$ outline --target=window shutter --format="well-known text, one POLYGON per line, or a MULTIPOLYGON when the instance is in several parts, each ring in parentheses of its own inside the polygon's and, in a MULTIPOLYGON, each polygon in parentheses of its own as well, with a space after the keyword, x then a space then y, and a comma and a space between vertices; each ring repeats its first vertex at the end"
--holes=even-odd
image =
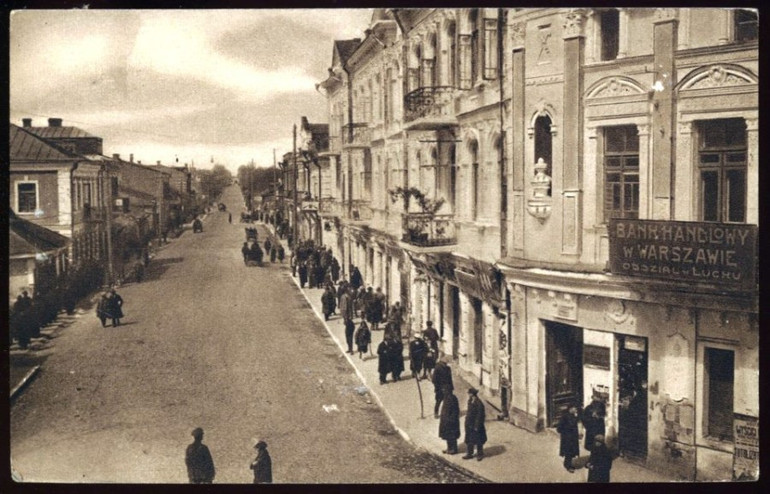
POLYGON ((459 43, 459 55, 458 59, 459 71, 459 85, 461 89, 470 89, 472 85, 471 70, 471 65, 472 61, 471 54, 471 35, 467 34, 458 35, 459 43))
POLYGON ((484 19, 484 30, 482 55, 483 65, 483 78, 489 80, 497 78, 498 58, 497 48, 498 44, 497 19, 484 19))

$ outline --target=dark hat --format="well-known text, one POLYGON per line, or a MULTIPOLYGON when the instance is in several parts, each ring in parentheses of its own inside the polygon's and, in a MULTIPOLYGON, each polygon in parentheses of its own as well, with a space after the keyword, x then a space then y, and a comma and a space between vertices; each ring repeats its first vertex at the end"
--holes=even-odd
POLYGON ((478 390, 476 388, 472 387, 468 389, 468 394, 476 395, 478 394, 478 390))
POLYGON ((202 437, 204 432, 202 428, 198 427, 197 427, 191 433, 193 437, 198 438, 202 437))
POLYGON ((605 436, 600 434, 601 435, 597 435, 594 437, 594 441, 597 442, 605 443, 605 436))
POLYGON ((263 440, 259 439, 261 440, 257 440, 254 446, 254 447, 258 449, 267 447, 267 443, 263 440))

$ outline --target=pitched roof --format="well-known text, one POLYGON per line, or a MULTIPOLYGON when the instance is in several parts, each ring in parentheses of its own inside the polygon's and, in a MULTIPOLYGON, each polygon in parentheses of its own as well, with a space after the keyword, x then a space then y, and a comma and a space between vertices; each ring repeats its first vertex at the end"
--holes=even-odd
POLYGON ((335 40, 334 45, 337 53, 340 59, 340 63, 344 64, 347 60, 361 43, 361 38, 354 38, 356 39, 344 40, 335 40))
POLYGON ((70 126, 55 126, 33 127, 31 126, 24 129, 42 138, 98 138, 98 137, 90 134, 79 128, 70 126))
POLYGON ((14 256, 33 255, 39 252, 50 252, 67 246, 69 242, 68 238, 56 232, 19 217, 11 210, 9 210, 9 255, 14 256))
POLYGON ((79 157, 62 149, 55 145, 45 141, 27 130, 10 123, 9 136, 9 157, 11 161, 33 160, 49 161, 53 160, 70 161, 79 157))

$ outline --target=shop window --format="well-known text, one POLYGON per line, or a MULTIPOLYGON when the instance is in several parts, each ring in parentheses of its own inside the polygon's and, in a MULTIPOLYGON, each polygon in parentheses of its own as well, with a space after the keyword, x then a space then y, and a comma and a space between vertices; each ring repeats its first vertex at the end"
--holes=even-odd
POLYGON ((707 421, 704 431, 706 436, 722 441, 732 441, 733 435, 733 414, 734 378, 734 351, 712 348, 706 348, 705 357, 705 364, 708 389, 705 393, 705 397, 708 401, 705 417, 707 421))
POLYGON ((700 204, 700 220, 711 222, 728 222, 741 223, 746 221, 747 167, 747 143, 745 122, 741 119, 722 119, 700 122, 698 126, 699 138, 699 152, 698 157, 700 184, 699 196, 700 204))
POLYGON ((639 141, 636 125, 605 128, 603 134, 604 158, 604 177, 605 181, 604 206, 605 219, 616 218, 637 219, 639 211, 639 141))
POLYGON ((758 38, 758 15, 757 11, 744 9, 737 9, 734 13, 734 29, 735 41, 741 42, 757 40, 758 38))
POLYGON ((601 61, 615 60, 618 56, 619 44, 619 29, 620 25, 619 18, 619 11, 615 9, 611 9, 601 11, 599 16, 601 44, 601 61))
POLYGON ((34 213, 38 208, 38 187, 36 182, 17 182, 16 186, 17 198, 17 213, 34 213))

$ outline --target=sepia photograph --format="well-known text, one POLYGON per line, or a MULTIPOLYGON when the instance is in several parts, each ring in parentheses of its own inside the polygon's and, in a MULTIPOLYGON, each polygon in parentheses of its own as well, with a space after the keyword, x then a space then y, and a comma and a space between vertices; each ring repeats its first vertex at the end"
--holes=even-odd
POLYGON ((515 7, 187 9, 20 9, 9 12, 8 273, 9 478, 13 489, 51 484, 501 484, 753 482, 759 481, 759 10, 751 8, 617 7, 515 7))

